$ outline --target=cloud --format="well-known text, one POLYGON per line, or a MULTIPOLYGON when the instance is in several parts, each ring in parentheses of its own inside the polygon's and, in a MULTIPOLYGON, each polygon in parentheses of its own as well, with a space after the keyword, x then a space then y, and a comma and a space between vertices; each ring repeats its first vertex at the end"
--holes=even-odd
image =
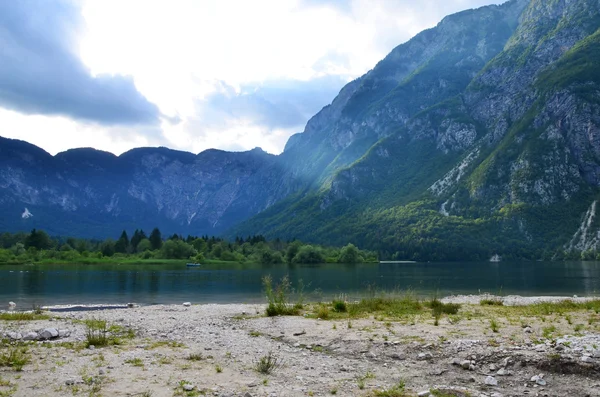
POLYGON ((246 84, 241 86, 239 91, 225 82, 220 82, 216 91, 197 103, 197 115, 207 126, 218 127, 226 120, 231 119, 245 120, 251 124, 264 126, 269 129, 297 127, 301 128, 306 121, 334 98, 347 81, 339 76, 323 76, 308 81, 288 80, 278 80, 246 84))
POLYGON ((302 130, 307 120, 332 100, 347 81, 339 76, 323 76, 308 81, 290 80, 271 80, 259 83, 249 83, 236 88, 222 81, 215 84, 213 93, 196 102, 194 115, 190 116, 179 125, 174 128, 165 127, 172 143, 180 148, 192 147, 194 151, 200 151, 208 147, 215 147, 231 151, 245 150, 258 146, 271 153, 281 152, 288 137, 292 134, 302 130), (207 146, 210 141, 213 146, 207 146))
POLYGON ((59 115, 78 120, 106 125, 158 125, 160 113, 158 107, 149 101, 137 90, 132 77, 119 75, 102 75, 92 76, 89 70, 81 61, 77 53, 79 34, 84 27, 79 7, 70 0, 47 1, 20 0, 16 1, 0 1, 0 107, 28 114, 59 115))

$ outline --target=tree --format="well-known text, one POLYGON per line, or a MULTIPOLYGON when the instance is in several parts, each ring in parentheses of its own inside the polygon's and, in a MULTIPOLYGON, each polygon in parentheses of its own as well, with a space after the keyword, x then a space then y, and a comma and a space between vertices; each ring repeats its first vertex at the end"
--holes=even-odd
POLYGON ((169 240, 164 243, 160 251, 160 256, 165 259, 187 259, 197 254, 197 251, 190 245, 181 240, 169 240))
POLYGON ((159 229, 158 228, 154 228, 151 233, 149 239, 149 240, 151 244, 151 249, 153 250, 157 250, 161 248, 163 243, 161 233, 159 229))
POLYGON ((301 244, 299 241, 292 241, 294 242, 290 243, 286 251, 285 258, 288 263, 291 263, 298 252, 300 248, 301 244))
POLYGON ((115 241, 111 239, 108 239, 101 243, 100 247, 100 251, 104 257, 110 257, 114 255, 115 253, 115 241))
POLYGON ((316 264, 325 262, 325 258, 322 251, 319 247, 314 247, 310 245, 306 245, 299 248, 298 252, 292 260, 292 263, 312 264, 316 264))
POLYGON ((51 240, 47 233, 41 230, 38 231, 34 228, 29 235, 25 240, 25 244, 24 244, 27 249, 32 247, 39 250, 44 250, 52 248, 53 245, 51 240))
POLYGON ((126 231, 124 230, 121 235, 120 237, 115 244, 115 252, 120 253, 127 253, 129 246, 129 240, 126 231))
POLYGON ((149 239, 145 238, 144 237, 137 245, 137 252, 141 252, 150 251, 151 249, 151 243, 149 239))
POLYGON ((348 245, 342 248, 340 254, 338 261, 340 263, 357 263, 361 261, 360 253, 357 247, 352 244, 348 244, 348 245))
POLYGON ((130 245, 131 245, 133 251, 136 251, 138 246, 139 242, 147 238, 147 237, 144 231, 136 229, 130 241, 130 245))

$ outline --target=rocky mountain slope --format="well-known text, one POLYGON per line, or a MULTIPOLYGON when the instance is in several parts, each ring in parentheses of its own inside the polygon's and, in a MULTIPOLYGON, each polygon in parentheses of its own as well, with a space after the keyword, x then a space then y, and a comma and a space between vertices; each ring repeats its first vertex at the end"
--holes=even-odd
POLYGON ((52 157, 40 150, 15 141, 0 141, 0 191, 4 228, 38 225, 59 233, 72 233, 73 227, 87 234, 103 235, 123 227, 134 228, 151 223, 181 233, 243 235, 256 233, 342 245, 350 241, 380 252, 382 257, 404 259, 486 259, 495 254, 531 258, 564 256, 564 252, 595 251, 600 240, 596 211, 600 180, 600 58, 600 3, 596 0, 512 0, 506 3, 454 14, 395 49, 365 75, 348 84, 332 102, 309 121, 304 131, 291 137, 281 155, 272 157, 258 150, 242 153, 207 151, 196 156, 164 149, 137 149, 119 157, 83 148, 52 157))
MULTIPOLYGON (((598 184, 600 100, 598 64, 600 5, 596 0, 554 1, 516 1, 450 16, 434 29, 397 48, 386 60, 396 53, 408 53, 407 45, 444 28, 446 41, 434 40, 441 55, 418 66, 409 74, 389 84, 396 85, 381 97, 375 97, 386 80, 379 80, 377 85, 362 84, 355 94, 360 98, 347 100, 346 124, 357 127, 355 135, 347 134, 344 141, 353 143, 352 137, 368 136, 376 141, 355 161, 336 170, 320 190, 297 201, 283 201, 237 228, 236 232, 255 230, 281 236, 319 239, 337 243, 352 240, 380 250, 386 257, 422 259, 488 258, 495 253, 532 258, 562 256, 565 250, 595 250, 599 241, 596 211, 598 184), (368 98, 361 106, 351 107, 361 98, 368 98)), ((382 67, 383 62, 361 79, 364 83, 382 67)))

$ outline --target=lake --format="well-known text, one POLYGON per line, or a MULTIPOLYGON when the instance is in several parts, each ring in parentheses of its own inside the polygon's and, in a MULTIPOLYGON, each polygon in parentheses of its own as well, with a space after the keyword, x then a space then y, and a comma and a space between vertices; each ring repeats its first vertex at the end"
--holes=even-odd
POLYGON ((265 301, 261 281, 264 275, 271 275, 276 282, 287 274, 295 287, 302 279, 306 299, 311 301, 328 300, 344 292, 351 300, 364 296, 369 286, 387 290, 412 288, 419 296, 430 297, 438 290, 438 295, 491 293, 504 295, 517 294, 529 296, 542 295, 574 295, 587 296, 600 294, 600 262, 510 262, 492 263, 456 262, 450 263, 358 264, 354 265, 331 264, 313 265, 206 265, 196 268, 188 268, 183 265, 0 265, 0 307, 5 307, 9 300, 16 302, 19 309, 28 309, 35 305, 84 304, 121 304, 133 302, 143 305, 181 303, 185 301, 196 303, 257 303, 265 301))

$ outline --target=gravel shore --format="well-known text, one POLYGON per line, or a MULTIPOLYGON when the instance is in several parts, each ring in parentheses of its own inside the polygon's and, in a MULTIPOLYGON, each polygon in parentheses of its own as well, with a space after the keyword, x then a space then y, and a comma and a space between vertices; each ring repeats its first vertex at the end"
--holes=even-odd
POLYGON ((583 302, 591 298, 459 296, 443 300, 463 304, 457 315, 444 316, 436 326, 430 314, 391 320, 381 316, 351 319, 325 320, 301 316, 264 317, 264 305, 163 305, 107 310, 52 313, 51 318, 31 321, 0 321, 0 334, 6 338, 0 354, 7 352, 29 333, 55 329, 63 334, 44 341, 26 342, 31 361, 19 372, 0 366, 0 396, 62 396, 66 395, 121 396, 190 396, 201 395, 226 396, 370 396, 382 390, 390 391, 404 383, 406 395, 429 396, 435 389, 444 396, 600 396, 600 314, 588 310, 532 315, 522 311, 512 311, 510 306, 568 299, 583 302), (119 336, 119 343, 111 346, 84 348, 88 319, 105 320, 119 336), (257 372, 257 362, 270 353, 280 365, 269 375, 257 372), (491 307, 479 305, 480 299, 503 299, 505 306, 491 307))

